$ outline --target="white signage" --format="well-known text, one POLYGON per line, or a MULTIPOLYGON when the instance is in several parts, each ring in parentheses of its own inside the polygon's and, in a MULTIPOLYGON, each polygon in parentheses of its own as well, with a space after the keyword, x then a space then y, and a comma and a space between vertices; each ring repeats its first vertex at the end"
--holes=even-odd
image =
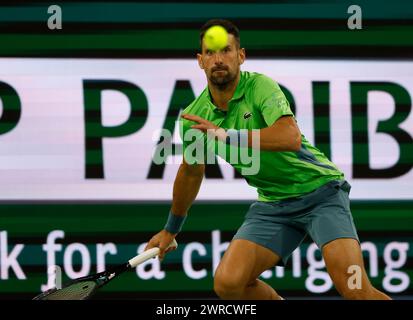
MULTIPOLYGON (((195 60, 181 59, 44 59, 0 58, 0 200, 171 200, 173 183, 182 155, 170 156, 159 179, 149 176, 156 146, 179 81, 184 81, 196 97, 206 86, 205 76, 195 60), (95 125, 108 129, 99 137, 99 130, 88 130, 98 133, 96 137, 90 135, 86 144, 87 129, 95 125), (102 88, 102 83, 109 88, 93 95, 94 87, 102 88), (136 116, 141 120, 133 122, 131 116, 136 116), (139 110, 133 110, 132 105, 137 105, 139 110), (132 92, 130 97, 124 92, 132 92)), ((352 187, 351 199, 413 199, 413 172, 412 168, 413 124, 412 98, 413 94, 413 62, 316 60, 248 60, 241 69, 265 74, 275 80, 292 95, 299 127, 310 142, 314 143, 320 128, 315 126, 315 114, 327 104, 331 158, 345 174, 352 187), (361 100, 364 93, 366 97, 365 107, 361 100)), ((228 164, 219 162, 222 179, 205 178, 197 200, 253 200, 257 198, 256 191, 242 179, 235 178, 233 170, 228 164)), ((181 144, 176 125, 173 136, 175 144, 181 144)))

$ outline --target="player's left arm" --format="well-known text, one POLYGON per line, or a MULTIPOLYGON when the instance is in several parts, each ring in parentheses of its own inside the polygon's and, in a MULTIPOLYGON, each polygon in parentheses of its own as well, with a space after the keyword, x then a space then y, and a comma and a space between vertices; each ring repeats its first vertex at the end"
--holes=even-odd
MULTIPOLYGON (((270 151, 290 151, 295 152, 300 150, 301 146, 301 133, 299 129, 293 116, 282 116, 278 119, 270 126, 259 130, 260 149, 270 151)), ((248 133, 248 146, 253 146, 252 139, 253 135, 257 132, 249 130, 248 133)))
MULTIPOLYGON (((257 130, 248 130, 248 147, 254 147, 257 145, 253 143, 253 134, 259 139, 260 150, 275 151, 290 151, 295 152, 300 150, 301 146, 301 134, 299 129, 293 116, 282 116, 275 121, 271 126, 257 130)), ((188 120, 198 123, 192 126, 193 129, 198 129, 206 133, 208 132, 220 140, 226 142, 229 133, 223 129, 215 125, 211 122, 198 116, 187 114, 181 116, 188 120)), ((236 133, 240 134, 240 130, 236 133)))
MULTIPOLYGON (((251 91, 253 94, 251 95, 257 110, 263 118, 267 126, 259 131, 260 149, 272 151, 290 151, 295 152, 300 150, 301 146, 301 133, 298 127, 293 113, 290 107, 289 101, 286 98, 279 85, 272 79, 264 75, 261 75, 256 78, 251 91)), ((254 146, 251 142, 251 138, 257 131, 248 131, 249 146, 254 146)))

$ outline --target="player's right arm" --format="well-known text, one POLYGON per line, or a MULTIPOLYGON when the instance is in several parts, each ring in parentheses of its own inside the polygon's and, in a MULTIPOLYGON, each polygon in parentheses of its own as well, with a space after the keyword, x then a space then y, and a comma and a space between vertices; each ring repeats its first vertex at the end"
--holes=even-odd
MULTIPOLYGON (((195 164, 191 165, 186 162, 184 158, 180 166, 175 179, 173 189, 173 197, 170 215, 171 213, 177 221, 185 219, 188 211, 198 193, 204 176, 205 168, 205 164, 195 164)), ((155 247, 159 247, 160 249, 159 258, 162 260, 166 252, 168 246, 176 236, 177 234, 170 230, 165 229, 165 228, 153 236, 146 247, 145 250, 155 247)))

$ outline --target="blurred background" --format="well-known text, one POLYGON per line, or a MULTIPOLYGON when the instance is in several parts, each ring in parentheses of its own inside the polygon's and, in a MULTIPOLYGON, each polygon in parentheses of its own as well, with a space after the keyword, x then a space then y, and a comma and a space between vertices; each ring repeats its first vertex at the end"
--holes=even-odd
MULTIPOLYGON (((206 79, 196 60, 199 44, 199 28, 210 18, 224 18, 233 21, 240 29, 241 45, 246 48, 247 60, 242 69, 266 74, 278 82, 289 100, 303 134, 342 169, 351 185, 351 207, 362 245, 367 271, 374 285, 397 299, 413 299, 413 110, 413 3, 408 1, 318 1, 223 1, 215 2, 169 1, 155 2, 121 1, 2 2, 0 8, 0 299, 28 299, 55 284, 55 265, 59 266, 63 281, 96 272, 125 261, 144 248, 146 241, 163 227, 170 207, 173 181, 181 159, 181 144, 176 123, 180 112, 205 89, 206 79), (161 129, 171 132, 171 148, 164 147, 161 129), (162 154, 166 162, 156 162, 155 154, 162 154)), ((191 209, 182 233, 177 237, 179 248, 168 255, 162 264, 154 259, 113 281, 98 294, 97 299, 215 299, 212 276, 220 258, 257 194, 226 163, 209 164, 198 199, 191 209)), ((276 267, 261 276, 286 298, 303 299, 338 298, 316 246, 307 238, 295 252, 286 268, 276 267)))

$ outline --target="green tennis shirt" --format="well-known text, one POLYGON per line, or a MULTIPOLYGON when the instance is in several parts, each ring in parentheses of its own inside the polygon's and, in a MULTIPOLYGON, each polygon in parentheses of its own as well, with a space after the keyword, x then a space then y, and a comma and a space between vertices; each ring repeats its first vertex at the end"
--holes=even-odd
MULTIPOLYGON (((180 133, 183 141, 183 149, 185 160, 189 163, 211 163, 205 162, 212 153, 224 159, 243 175, 249 185, 257 189, 259 201, 275 201, 298 196, 311 192, 331 180, 344 180, 344 174, 319 150, 310 144, 303 134, 301 149, 297 152, 257 151, 259 156, 255 165, 258 169, 253 173, 245 174, 247 168, 251 169, 252 163, 243 163, 240 154, 234 156, 234 151, 241 150, 242 146, 240 147, 229 145, 209 139, 207 135, 198 130, 190 128, 196 123, 185 119, 181 119, 180 133)), ((214 105, 208 87, 182 112, 186 114, 190 114, 199 116, 224 129, 246 129, 251 130, 264 128, 270 126, 282 116, 294 116, 289 104, 278 84, 270 78, 262 74, 242 71, 235 93, 229 102, 227 111, 223 111, 214 105)))

